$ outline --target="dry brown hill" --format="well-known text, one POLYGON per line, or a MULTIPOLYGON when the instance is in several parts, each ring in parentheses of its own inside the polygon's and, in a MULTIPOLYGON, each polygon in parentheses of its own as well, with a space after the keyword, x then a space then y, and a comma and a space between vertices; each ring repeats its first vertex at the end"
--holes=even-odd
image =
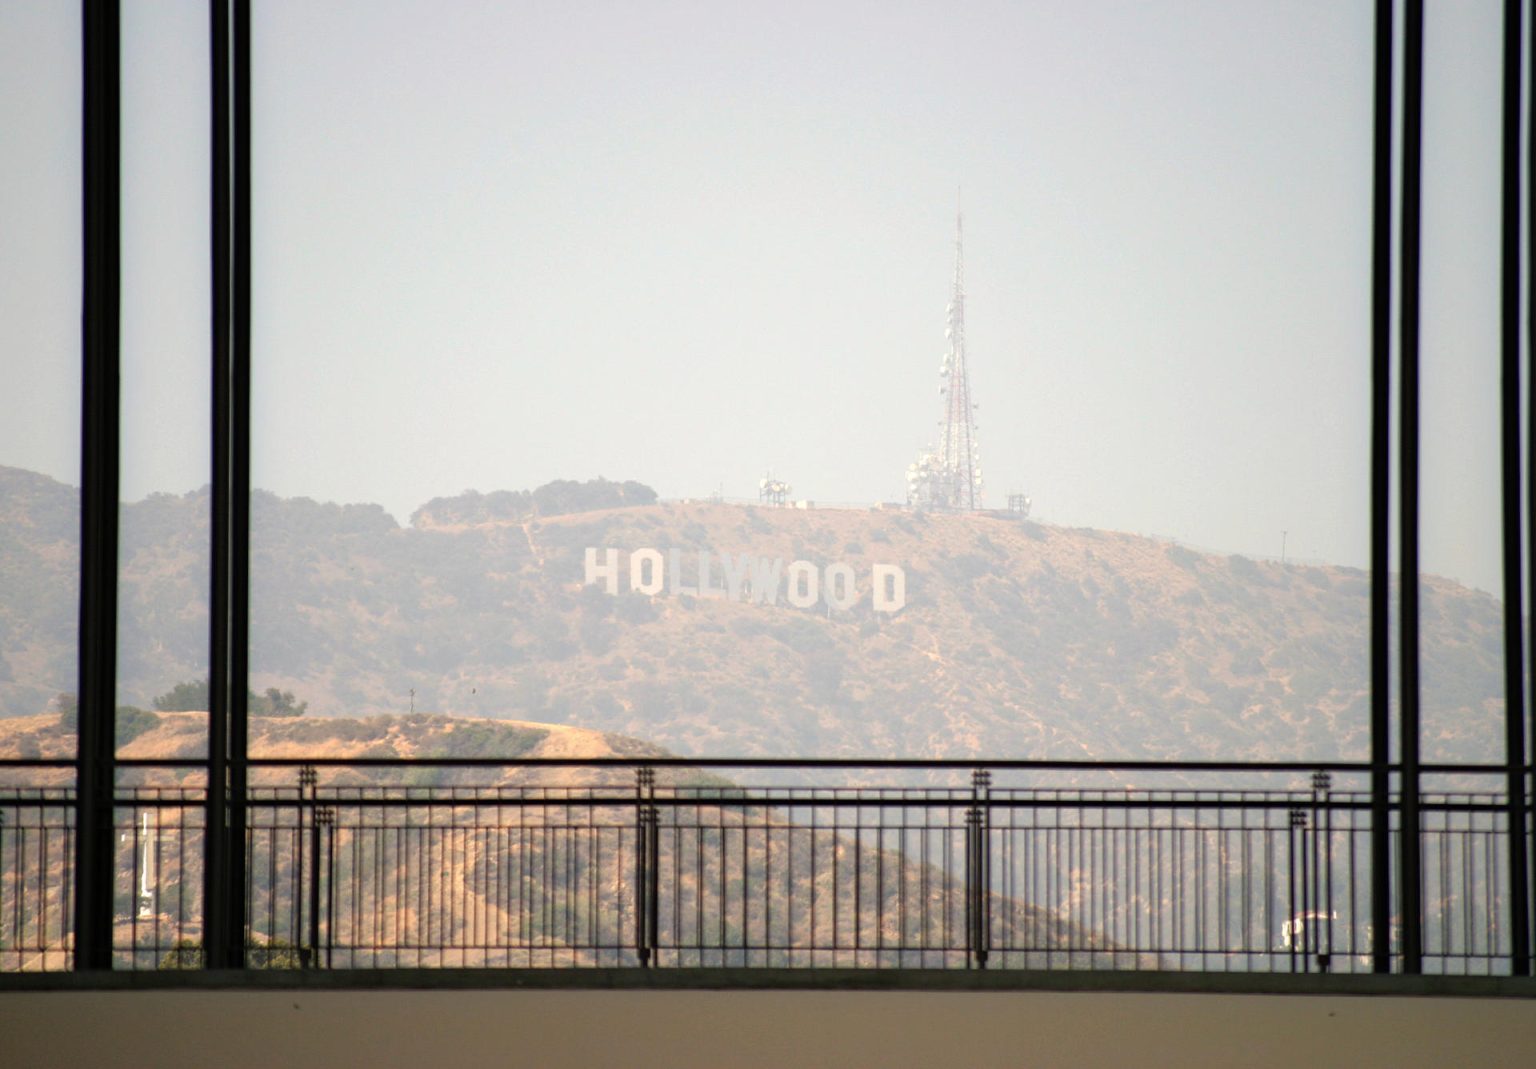
MULTIPOLYGON (((495 496, 440 500, 403 529, 375 506, 326 505, 259 494, 253 499, 251 683, 293 691, 320 715, 403 713, 409 705, 451 715, 563 724, 640 737, 686 754, 1158 758, 1358 758, 1366 755, 1368 577, 1352 568, 1287 565, 1205 553, 1135 535, 1042 525, 986 515, 928 516, 895 510, 791 510, 702 503, 655 504, 552 516, 490 507, 495 496), (665 594, 608 593, 583 583, 586 548, 678 550, 686 563, 705 549, 718 570, 721 554, 850 567, 860 601, 846 610, 665 594), (896 615, 872 611, 869 584, 877 562, 905 569, 907 605, 896 615)), ((71 490, 35 476, 0 471, 23 491, 8 495, 0 527, 0 704, 11 714, 34 712, 72 681, 71 490)), ((160 495, 124 508, 122 701, 138 705, 204 671, 205 498, 160 495)), ((1422 581, 1426 760, 1492 759, 1500 753, 1501 610, 1494 598, 1437 578, 1422 581)))
MULTIPOLYGON (((419 713, 414 715, 359 718, 329 717, 252 717, 250 743, 253 752, 272 758, 301 757, 321 759, 467 757, 528 758, 589 758, 667 756, 666 751, 644 741, 573 726, 501 720, 480 720, 419 713)), ((202 758, 207 754, 207 712, 134 712, 132 737, 120 742, 118 756, 130 759, 202 758)), ((0 758, 68 758, 74 755, 76 737, 72 726, 56 712, 0 720, 0 758)), ((414 782, 453 783, 468 779, 487 785, 533 782, 529 775, 514 769, 416 774, 414 782)), ((0 785, 11 782, 33 785, 72 782, 72 770, 50 772, 0 770, 0 785)), ((167 784, 185 779, 186 773, 120 773, 120 777, 135 784, 167 784)), ((297 775, 290 769, 257 772, 252 784, 285 785, 297 775)), ((369 776, 357 772, 327 773, 326 782, 338 784, 368 782, 369 776)))
MULTIPOLYGON (((442 771, 411 768, 323 770, 321 800, 339 810, 331 854, 343 892, 330 899, 327 924, 343 965, 494 966, 586 965, 629 960, 635 900, 633 853, 634 805, 592 804, 583 790, 558 791, 559 806, 545 806, 549 788, 619 787, 623 799, 634 781, 629 770, 482 768, 442 771), (383 830, 379 813, 350 804, 385 792, 394 800, 387 816, 400 823, 383 830), (468 801, 488 796, 495 804, 475 810, 468 801), (604 931, 605 950, 591 942, 594 930, 604 931), (452 787, 434 794, 429 814, 427 786, 452 787)), ((743 801, 744 790, 718 777, 663 770, 658 780, 686 802, 666 812, 656 845, 668 909, 671 964, 933 964, 958 958, 967 906, 962 883, 924 845, 919 858, 903 854, 911 839, 883 826, 792 822, 795 806, 743 801)), ((634 739, 560 725, 415 715, 365 718, 256 718, 251 745, 271 757, 493 756, 535 758, 660 756, 665 751, 634 739)), ((155 826, 156 861, 150 878, 137 845, 118 850, 118 887, 136 888, 153 879, 152 902, 135 916, 125 898, 118 912, 116 946, 140 968, 183 968, 199 964, 201 853, 187 846, 174 809, 139 813, 155 826)), ((293 912, 303 842, 291 835, 297 769, 254 772, 251 849, 252 939, 263 967, 297 968, 305 936, 293 912)), ((1152 957, 1121 948, 1073 914, 991 893, 993 925, 1010 946, 992 957, 998 967, 1154 963, 1152 957)), ((0 969, 56 967, 66 949, 57 934, 39 930, 39 917, 64 915, 67 851, 26 848, 0 858, 0 886, 32 888, 46 908, 18 909, 0 925, 0 969)), ((118 749, 125 758, 194 758, 206 753, 206 713, 135 713, 136 734, 118 749)), ((76 739, 58 713, 0 720, 0 758, 70 756, 76 739)), ((133 769, 118 774, 122 788, 189 786, 201 781, 198 769, 133 769)), ((0 787, 66 785, 71 771, 0 770, 0 787)), ((137 844, 137 818, 124 804, 123 841, 137 844)))

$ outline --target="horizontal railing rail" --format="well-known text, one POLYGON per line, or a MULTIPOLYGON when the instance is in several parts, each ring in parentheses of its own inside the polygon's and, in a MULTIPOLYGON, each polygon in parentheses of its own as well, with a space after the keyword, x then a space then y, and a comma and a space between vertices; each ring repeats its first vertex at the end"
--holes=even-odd
MULTIPOLYGON (((1369 972, 1381 940, 1399 966, 1397 906, 1390 932, 1372 931, 1369 766, 1355 763, 861 761, 645 758, 604 759, 254 759, 246 804, 246 966, 290 969, 687 967, 1092 969, 1251 972, 1369 972)), ((115 798, 114 967, 135 970, 201 967, 205 795, 195 761, 124 761, 115 798)), ((1505 768, 1448 767, 1455 789, 1420 796, 1424 967, 1429 972, 1498 975, 1511 971, 1505 768)), ((70 968, 75 794, 68 785, 0 788, 0 971, 70 968)), ((1394 794, 1387 809, 1395 842, 1401 802, 1394 794)))

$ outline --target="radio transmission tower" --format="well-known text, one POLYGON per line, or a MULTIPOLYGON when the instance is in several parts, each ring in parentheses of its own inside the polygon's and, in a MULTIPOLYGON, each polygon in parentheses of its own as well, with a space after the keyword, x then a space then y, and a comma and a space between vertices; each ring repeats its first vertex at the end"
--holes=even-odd
POLYGON ((952 298, 947 309, 946 335, 948 343, 940 368, 941 395, 944 399, 944 417, 940 424, 941 435, 938 449, 923 454, 908 469, 908 503, 911 507, 947 511, 973 511, 981 506, 983 485, 975 434, 974 411, 968 380, 965 348, 963 258, 963 217, 957 212, 956 256, 952 298))

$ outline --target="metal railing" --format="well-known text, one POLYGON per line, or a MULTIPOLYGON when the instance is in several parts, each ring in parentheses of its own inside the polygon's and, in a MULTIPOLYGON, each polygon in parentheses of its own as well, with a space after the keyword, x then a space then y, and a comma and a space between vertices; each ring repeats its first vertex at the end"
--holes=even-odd
MULTIPOLYGON (((764 783, 737 784, 673 761, 660 768, 620 761, 530 773, 526 765, 471 762, 472 768, 334 762, 319 768, 271 761, 249 793, 245 848, 248 968, 555 967, 1007 968, 1287 972, 1370 972, 1377 936, 1370 923, 1372 801, 1357 783, 1336 790, 1331 772, 1181 770, 1177 786, 1081 786, 1082 771, 865 767, 856 784, 815 785, 827 768, 780 761, 750 770, 764 783), (478 777, 503 782, 421 783, 421 779, 478 777)), ((120 787, 115 798, 114 967, 138 970, 201 967, 205 791, 199 786, 120 787)), ((1511 946, 1505 801, 1495 792, 1445 791, 1421 797, 1425 971, 1494 975, 1508 973, 1511 946)), ((0 971, 55 970, 72 967, 73 788, 0 789, 0 971)), ((1387 946, 1397 955, 1395 917, 1387 946)))

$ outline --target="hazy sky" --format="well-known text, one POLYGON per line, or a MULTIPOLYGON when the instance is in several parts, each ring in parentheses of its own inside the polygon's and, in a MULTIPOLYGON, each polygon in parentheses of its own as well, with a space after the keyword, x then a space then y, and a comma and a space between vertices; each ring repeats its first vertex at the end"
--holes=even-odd
MULTIPOLYGON (((1045 521, 1161 534, 1229 552, 1297 556, 1360 565, 1367 554, 1371 2, 848 3, 266 2, 256 5, 254 31, 254 481, 285 495, 382 503, 401 519, 431 496, 602 476, 644 480, 666 496, 751 496, 768 468, 817 502, 900 499, 906 465, 935 437, 958 187, 965 209, 969 355, 990 504, 1022 489, 1045 521)), ((1430 4, 1425 208, 1425 569, 1498 589, 1497 413, 1499 4, 1430 4)), ((140 0, 124 4, 124 494, 188 490, 207 481, 207 5, 140 0)), ((78 15, 73 4, 0 3, 0 460, 78 483, 78 15)))

